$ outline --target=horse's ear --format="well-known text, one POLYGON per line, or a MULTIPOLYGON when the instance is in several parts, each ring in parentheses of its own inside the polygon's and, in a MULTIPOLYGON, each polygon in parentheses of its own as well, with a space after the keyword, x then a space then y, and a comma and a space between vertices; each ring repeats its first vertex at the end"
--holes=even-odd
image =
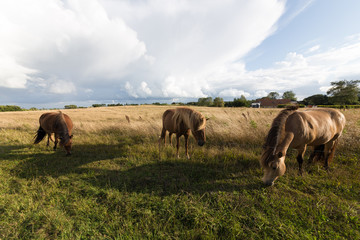
POLYGON ((283 155, 283 153, 281 152, 278 153, 278 158, 281 158, 283 155))

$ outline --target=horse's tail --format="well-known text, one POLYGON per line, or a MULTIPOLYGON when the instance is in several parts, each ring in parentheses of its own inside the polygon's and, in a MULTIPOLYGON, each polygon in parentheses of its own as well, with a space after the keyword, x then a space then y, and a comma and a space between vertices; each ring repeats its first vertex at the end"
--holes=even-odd
POLYGON ((330 151, 328 157, 328 162, 329 164, 332 160, 334 156, 336 147, 337 147, 338 139, 336 140, 335 141, 333 145, 329 151, 330 151))
POLYGON ((40 126, 34 138, 35 138, 34 143, 35 144, 36 144, 43 140, 46 135, 46 133, 44 129, 40 126))

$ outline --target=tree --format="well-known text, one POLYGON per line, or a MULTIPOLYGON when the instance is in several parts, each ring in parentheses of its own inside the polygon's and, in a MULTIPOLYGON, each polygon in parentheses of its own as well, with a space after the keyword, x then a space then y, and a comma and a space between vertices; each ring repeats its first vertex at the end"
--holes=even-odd
POLYGON ((76 105, 70 104, 72 105, 65 105, 64 108, 67 109, 77 109, 78 108, 77 105, 76 105))
POLYGON ((290 99, 292 101, 296 101, 297 99, 294 92, 292 91, 285 91, 282 96, 282 99, 290 99))
POLYGON ((304 98, 302 102, 306 105, 327 105, 329 104, 329 100, 327 95, 319 94, 315 94, 317 95, 313 95, 306 98, 304 98))
POLYGON ((276 92, 270 92, 267 96, 268 98, 273 99, 278 99, 280 96, 280 94, 276 92))
POLYGON ((213 106, 216 107, 224 107, 225 104, 223 98, 217 97, 213 100, 213 106))
POLYGON ((356 104, 358 103, 358 99, 359 89, 358 85, 360 82, 360 80, 343 80, 335 82, 331 82, 332 87, 327 91, 328 96, 329 94, 329 99, 331 103, 336 104, 356 104))
POLYGON ((213 105, 213 101, 212 97, 209 97, 205 98, 199 98, 198 100, 198 104, 196 105, 201 106, 211 106, 213 105))
POLYGON ((246 97, 243 95, 242 94, 240 98, 233 98, 235 99, 231 102, 226 102, 225 105, 227 107, 249 107, 251 105, 251 101, 246 100, 246 97))

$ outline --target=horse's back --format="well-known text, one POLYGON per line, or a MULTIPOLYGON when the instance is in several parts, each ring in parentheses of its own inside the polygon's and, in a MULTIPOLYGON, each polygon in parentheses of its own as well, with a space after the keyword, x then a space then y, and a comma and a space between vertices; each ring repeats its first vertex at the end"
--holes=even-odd
POLYGON ((62 115, 67 127, 70 134, 73 127, 73 125, 72 121, 68 115, 61 112, 49 112, 41 115, 39 119, 40 126, 46 131, 48 132, 52 132, 56 131, 57 125, 57 121, 60 114, 62 115))
POLYGON ((174 133, 176 132, 175 125, 173 117, 175 113, 175 109, 167 109, 163 114, 162 118, 163 124, 163 128, 168 131, 174 133))
POLYGON ((345 118, 343 114, 336 110, 332 109, 310 109, 305 111, 297 111, 289 116, 286 122, 285 129, 289 132, 293 132, 295 137, 292 145, 302 145, 300 144, 314 145, 323 144, 331 140, 338 138, 341 134, 345 125, 345 118))

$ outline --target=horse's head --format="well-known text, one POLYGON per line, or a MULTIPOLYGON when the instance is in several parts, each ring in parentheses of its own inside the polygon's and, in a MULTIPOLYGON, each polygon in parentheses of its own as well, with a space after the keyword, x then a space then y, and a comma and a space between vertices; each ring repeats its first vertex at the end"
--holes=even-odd
POLYGON ((68 134, 62 137, 60 137, 60 145, 63 146, 67 153, 67 156, 71 155, 72 141, 73 135, 68 135, 68 134))
POLYGON ((195 131, 192 131, 192 133, 198 143, 199 146, 203 146, 204 145, 206 141, 205 128, 201 129, 195 131))
POLYGON ((275 153, 275 154, 267 152, 265 152, 262 157, 266 159, 262 159, 262 166, 264 170, 264 175, 262 179, 262 180, 265 184, 269 186, 273 185, 276 179, 284 174, 286 170, 285 159, 285 155, 281 152, 275 153))
POLYGON ((206 140, 206 136, 205 132, 206 122, 208 119, 209 118, 205 118, 203 115, 199 114, 196 119, 195 117, 193 123, 191 130, 193 135, 198 143, 199 146, 203 146, 205 144, 206 140))

